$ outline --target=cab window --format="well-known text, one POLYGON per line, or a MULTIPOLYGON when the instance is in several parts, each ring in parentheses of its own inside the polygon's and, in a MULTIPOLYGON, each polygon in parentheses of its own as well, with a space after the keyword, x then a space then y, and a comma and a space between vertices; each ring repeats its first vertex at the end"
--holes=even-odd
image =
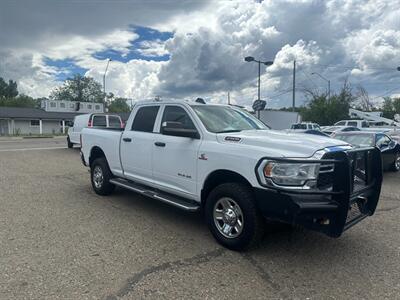
POLYGON ((106 116, 104 115, 95 115, 93 118, 93 122, 92 126, 97 127, 106 127, 106 116))
POLYGON ((132 126, 132 130, 135 131, 149 132, 153 132, 153 130, 156 118, 159 110, 159 106, 147 106, 139 108, 135 116, 132 126))
POLYGON ((109 116, 109 127, 116 128, 121 128, 121 123, 119 118, 115 116, 109 116))
POLYGON ((349 121, 347 125, 348 126, 357 127, 357 122, 353 121, 349 121))
POLYGON ((339 126, 344 126, 345 125, 345 121, 341 121, 339 122, 338 122, 334 125, 339 126))

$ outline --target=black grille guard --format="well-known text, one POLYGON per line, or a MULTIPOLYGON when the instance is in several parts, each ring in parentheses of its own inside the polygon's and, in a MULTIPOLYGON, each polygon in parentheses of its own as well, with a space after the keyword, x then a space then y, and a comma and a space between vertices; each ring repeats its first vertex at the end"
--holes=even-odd
POLYGON ((294 223, 302 225, 308 228, 323 232, 328 235, 334 237, 338 237, 346 230, 368 216, 373 215, 377 206, 380 194, 382 181, 382 167, 381 154, 378 148, 361 148, 335 152, 327 152, 320 160, 304 159, 270 158, 266 157, 260 160, 256 167, 257 180, 266 188, 273 190, 281 194, 289 196, 293 199, 296 208, 294 212, 295 218, 294 223), (283 187, 273 187, 262 184, 257 171, 263 160, 271 160, 280 162, 295 163, 307 163, 334 164, 334 169, 332 172, 332 183, 329 189, 319 189, 317 188, 308 190, 294 189, 287 189, 283 187), (329 220, 329 222, 318 222, 321 220, 329 220))

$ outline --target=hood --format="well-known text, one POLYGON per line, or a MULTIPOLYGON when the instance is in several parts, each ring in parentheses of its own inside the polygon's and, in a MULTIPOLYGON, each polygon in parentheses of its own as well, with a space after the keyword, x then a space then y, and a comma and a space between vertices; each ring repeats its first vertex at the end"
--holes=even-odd
POLYGON ((232 133, 225 133, 217 134, 217 140, 221 143, 225 143, 262 148, 262 151, 265 152, 265 156, 269 155, 279 157, 311 157, 316 151, 327 148, 327 151, 334 151, 343 150, 343 148, 337 148, 337 146, 345 146, 344 149, 351 147, 349 144, 343 141, 321 136, 310 134, 295 133, 282 131, 270 130, 250 130, 248 131, 244 131, 232 133))

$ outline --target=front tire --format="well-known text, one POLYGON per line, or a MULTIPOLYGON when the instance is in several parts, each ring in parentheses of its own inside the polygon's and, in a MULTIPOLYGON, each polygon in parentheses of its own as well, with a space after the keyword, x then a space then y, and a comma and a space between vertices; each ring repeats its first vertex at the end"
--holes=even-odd
POLYGON ((69 148, 73 148, 73 142, 72 144, 69 138, 70 137, 67 137, 67 147, 69 148))
POLYGON ((400 154, 397 154, 391 167, 391 170, 394 172, 398 172, 400 169, 400 154))
POLYGON ((108 195, 112 193, 115 189, 115 185, 111 184, 110 180, 113 176, 110 170, 107 162, 105 158, 101 157, 94 160, 94 161, 91 165, 91 180, 92 186, 97 195, 108 195))
POLYGON ((250 188, 243 184, 237 183, 226 183, 218 186, 210 193, 206 201, 205 210, 206 220, 210 230, 216 240, 222 245, 232 250, 245 250, 257 246, 263 235, 264 231, 264 220, 256 206, 253 194, 250 188))

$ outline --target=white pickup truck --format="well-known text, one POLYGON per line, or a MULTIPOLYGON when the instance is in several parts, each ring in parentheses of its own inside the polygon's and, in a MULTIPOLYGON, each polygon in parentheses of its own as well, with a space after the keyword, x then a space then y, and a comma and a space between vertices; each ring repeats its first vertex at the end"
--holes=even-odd
POLYGON ((81 155, 83 164, 91 169, 91 181, 94 191, 100 195, 108 195, 118 186, 141 194, 188 211, 203 211, 210 229, 216 240, 226 247, 236 250, 246 249, 259 241, 265 227, 264 220, 272 220, 301 225, 333 237, 338 237, 348 228, 374 213, 379 198, 382 179, 380 151, 374 148, 354 149, 345 142, 324 137, 269 130, 266 126, 250 114, 238 107, 180 101, 137 102, 132 112, 124 130, 87 128, 83 129, 81 155))

